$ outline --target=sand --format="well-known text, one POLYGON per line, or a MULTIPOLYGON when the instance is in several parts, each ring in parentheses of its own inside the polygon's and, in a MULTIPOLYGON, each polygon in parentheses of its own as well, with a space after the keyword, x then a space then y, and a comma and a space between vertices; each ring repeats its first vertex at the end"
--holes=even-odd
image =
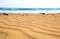
POLYGON ((0 39, 60 39, 60 14, 10 14, 6 15, 0 14, 0 39))

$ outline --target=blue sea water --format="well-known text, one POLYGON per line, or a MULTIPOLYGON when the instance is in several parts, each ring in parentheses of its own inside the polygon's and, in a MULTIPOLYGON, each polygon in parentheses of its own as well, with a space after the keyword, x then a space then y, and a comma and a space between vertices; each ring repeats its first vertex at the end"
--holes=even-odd
POLYGON ((39 10, 44 11, 51 11, 60 10, 60 8, 0 8, 0 11, 39 11, 37 10, 41 11, 39 10))

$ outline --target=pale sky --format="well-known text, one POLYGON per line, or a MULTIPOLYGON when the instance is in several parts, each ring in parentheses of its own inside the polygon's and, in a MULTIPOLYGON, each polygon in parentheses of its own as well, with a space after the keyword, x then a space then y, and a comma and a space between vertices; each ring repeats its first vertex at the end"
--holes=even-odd
POLYGON ((0 7, 13 7, 26 8, 60 8, 60 0, 0 0, 0 7))

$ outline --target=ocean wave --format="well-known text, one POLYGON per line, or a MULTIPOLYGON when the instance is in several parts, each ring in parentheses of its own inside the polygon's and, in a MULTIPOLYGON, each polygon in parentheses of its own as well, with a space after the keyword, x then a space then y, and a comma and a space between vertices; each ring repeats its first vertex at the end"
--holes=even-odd
POLYGON ((33 11, 37 10, 35 11, 41 10, 45 10, 49 11, 54 10, 60 10, 60 8, 0 8, 0 11, 33 11))

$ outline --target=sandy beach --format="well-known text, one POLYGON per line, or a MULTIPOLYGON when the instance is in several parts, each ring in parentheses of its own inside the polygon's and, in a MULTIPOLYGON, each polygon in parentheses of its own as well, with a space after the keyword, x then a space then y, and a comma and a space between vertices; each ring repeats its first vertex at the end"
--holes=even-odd
POLYGON ((0 14, 0 39, 60 39, 60 14, 18 14, 20 13, 16 14, 12 14, 14 13, 10 14, 10 12, 8 15, 4 14, 0 14))

